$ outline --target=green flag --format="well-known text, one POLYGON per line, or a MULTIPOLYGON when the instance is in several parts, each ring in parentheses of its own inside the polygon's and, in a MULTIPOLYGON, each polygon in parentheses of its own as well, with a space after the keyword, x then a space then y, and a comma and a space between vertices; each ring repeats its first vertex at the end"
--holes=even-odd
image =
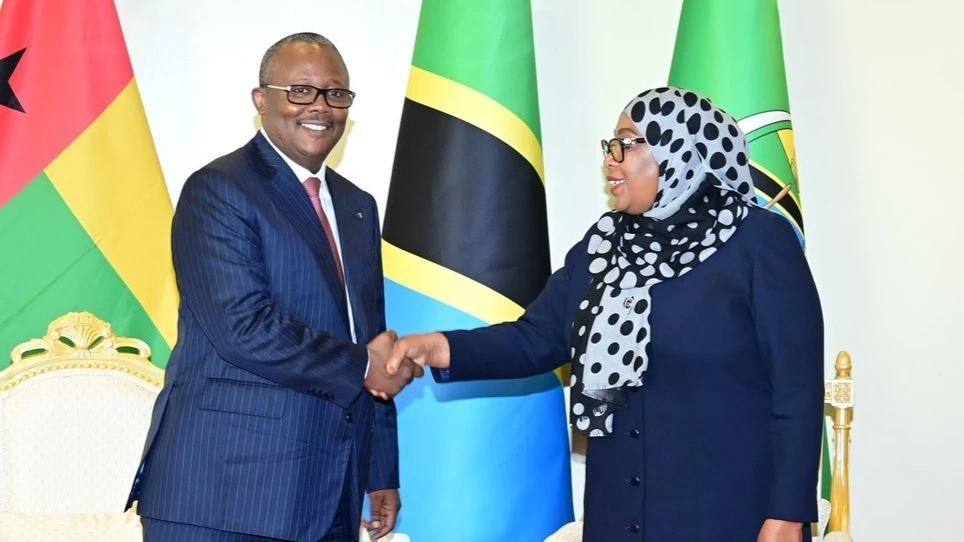
MULTIPOLYGON (((784 217, 792 224, 802 245, 804 241, 804 226, 784 62, 777 0, 684 0, 669 78, 670 85, 693 90, 707 97, 737 119, 747 138, 750 148, 750 165, 758 201, 784 217)), ((830 473, 829 449, 824 438, 823 471, 830 473)), ((821 491, 824 498, 829 498, 830 476, 823 476, 821 491)))
POLYGON ((669 80, 670 85, 691 89, 708 97, 738 120, 749 141, 753 179, 760 202, 765 206, 778 199, 771 208, 789 219, 802 243, 804 234, 792 128, 784 65, 777 0, 702 0, 697 2, 684 1, 669 80))

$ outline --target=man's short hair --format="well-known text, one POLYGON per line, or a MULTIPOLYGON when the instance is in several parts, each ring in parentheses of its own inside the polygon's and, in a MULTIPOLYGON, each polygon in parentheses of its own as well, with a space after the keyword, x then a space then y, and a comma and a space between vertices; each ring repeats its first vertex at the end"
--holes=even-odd
POLYGON ((340 58, 340 54, 334 44, 328 39, 320 34, 309 32, 302 32, 289 35, 276 42, 267 49, 262 59, 259 72, 259 85, 263 86, 269 84, 268 75, 278 54, 281 49, 290 44, 310 44, 325 48, 331 48, 340 58))

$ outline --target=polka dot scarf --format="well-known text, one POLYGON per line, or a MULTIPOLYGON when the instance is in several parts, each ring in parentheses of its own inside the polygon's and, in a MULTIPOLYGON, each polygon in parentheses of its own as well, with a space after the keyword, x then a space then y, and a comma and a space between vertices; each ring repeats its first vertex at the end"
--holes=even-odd
POLYGON ((650 316, 652 308, 651 288, 660 282, 682 276, 713 255, 733 234, 754 204, 746 140, 733 118, 693 92, 675 88, 661 88, 644 92, 630 102, 624 110, 647 141, 659 166, 659 186, 653 207, 641 216, 614 211, 604 214, 590 232, 588 248, 592 281, 573 322, 571 424, 591 437, 611 435, 613 411, 626 405, 628 388, 641 386, 649 361, 647 347, 651 339, 650 316))

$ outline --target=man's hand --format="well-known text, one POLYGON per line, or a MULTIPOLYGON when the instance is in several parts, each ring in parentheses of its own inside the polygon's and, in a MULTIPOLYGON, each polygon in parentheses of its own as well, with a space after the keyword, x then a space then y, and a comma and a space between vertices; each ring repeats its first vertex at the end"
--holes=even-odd
POLYGON ((395 331, 390 330, 380 334, 368 344, 369 358, 369 368, 364 384, 367 390, 377 397, 387 400, 395 396, 416 377, 421 377, 424 373, 422 368, 410 362, 401 366, 391 373, 386 370, 386 365, 393 350, 393 346, 397 338, 395 331))
POLYGON ((393 347, 398 338, 397 332, 393 330, 388 330, 378 334, 367 346, 373 362, 376 357, 387 359, 393 351, 393 347))
POLYGON ((362 521, 363 527, 370 532, 373 540, 376 540, 386 535, 393 530, 396 522, 398 513, 401 507, 401 503, 399 493, 397 489, 387 489, 370 492, 369 496, 371 507, 371 519, 362 521))
POLYGON ((766 519, 759 534, 757 542, 802 542, 804 524, 797 522, 793 522, 774 519, 766 519))
POLYGON ((410 335, 396 341, 387 368, 389 373, 393 373, 403 366, 405 361, 413 362, 422 367, 428 366, 438 369, 447 369, 450 365, 450 350, 447 338, 441 333, 429 333, 418 335, 410 335))

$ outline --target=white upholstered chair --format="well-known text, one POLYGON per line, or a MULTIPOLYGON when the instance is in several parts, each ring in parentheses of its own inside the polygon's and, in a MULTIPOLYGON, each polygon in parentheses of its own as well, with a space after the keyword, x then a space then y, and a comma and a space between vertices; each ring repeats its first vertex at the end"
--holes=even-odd
POLYGON ((141 540, 140 522, 135 514, 123 510, 139 462, 154 403, 163 381, 163 372, 149 362, 150 348, 141 340, 115 337, 109 324, 86 312, 67 314, 50 323, 46 337, 18 345, 11 354, 13 364, 0 373, 0 542, 27 540, 85 540, 114 541, 141 540))

